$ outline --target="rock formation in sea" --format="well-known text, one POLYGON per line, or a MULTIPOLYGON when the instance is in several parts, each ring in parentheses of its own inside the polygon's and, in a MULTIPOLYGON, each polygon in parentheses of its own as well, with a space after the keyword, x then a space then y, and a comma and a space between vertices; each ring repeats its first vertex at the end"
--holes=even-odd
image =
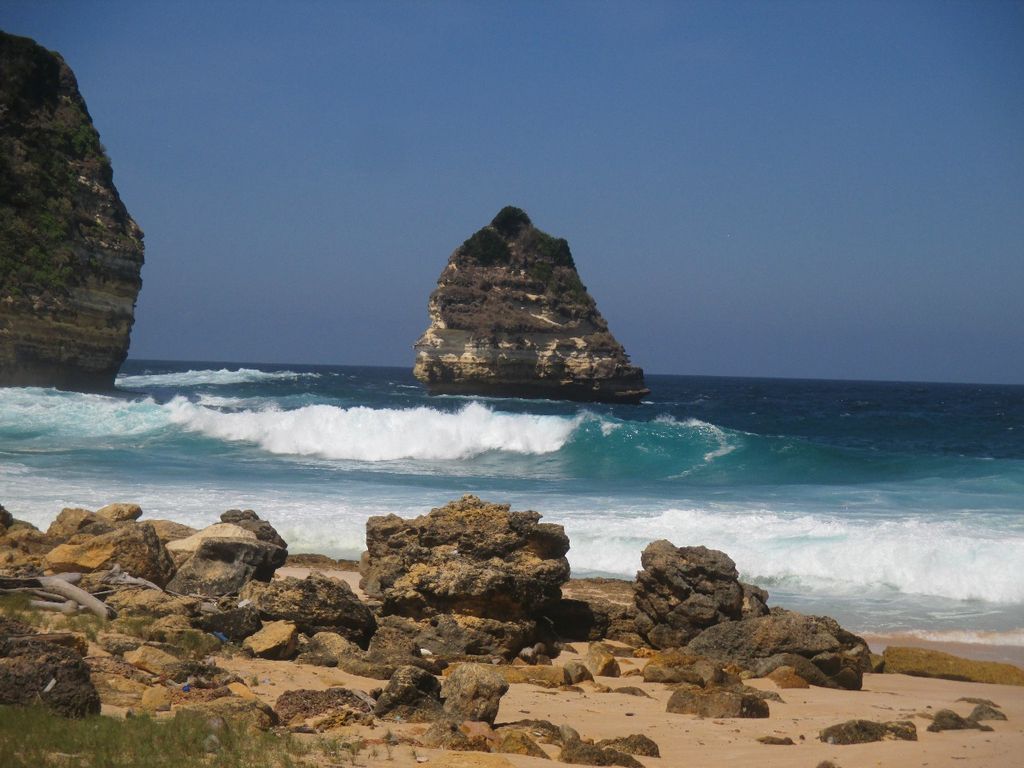
POLYGON ((453 252, 429 301, 430 326, 414 346, 417 352, 414 374, 433 394, 464 394, 635 403, 648 393, 641 368, 631 365, 622 345, 615 339, 581 280, 567 242, 538 230, 524 211, 511 206, 503 208, 489 224, 475 233, 453 252))
POLYGON ((59 54, 46 50, 29 39, 0 32, 0 295, 0 386, 47 386, 83 390, 108 389, 127 354, 143 259, 142 233, 125 208, 112 181, 112 169, 70 68, 59 54))

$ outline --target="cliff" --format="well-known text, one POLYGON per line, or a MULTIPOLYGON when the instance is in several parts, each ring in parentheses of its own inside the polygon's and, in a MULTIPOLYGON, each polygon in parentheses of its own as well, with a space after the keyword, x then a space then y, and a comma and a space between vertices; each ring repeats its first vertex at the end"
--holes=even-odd
POLYGON ((43 386, 85 390, 112 389, 115 376, 127 353, 143 259, 142 233, 125 208, 113 183, 111 168, 73 74, 62 58, 30 40, 0 32, 0 301, 0 386, 43 386))
POLYGON ((524 211, 507 206, 486 226, 478 231, 453 252, 429 301, 430 326, 414 346, 417 352, 414 374, 434 394, 468 394, 634 403, 650 392, 644 385, 642 369, 631 365, 622 345, 615 339, 579 277, 567 242, 536 229, 524 211))

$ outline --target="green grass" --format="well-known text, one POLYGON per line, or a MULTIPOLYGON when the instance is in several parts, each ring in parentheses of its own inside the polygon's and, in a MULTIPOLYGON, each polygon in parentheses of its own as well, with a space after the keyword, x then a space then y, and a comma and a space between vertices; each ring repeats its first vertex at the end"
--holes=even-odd
POLYGON ((312 749, 290 735, 257 731, 231 724, 214 731, 220 747, 208 752, 207 743, 212 731, 206 717, 192 713, 182 713, 165 721, 137 717, 123 720, 102 716, 68 720, 36 708, 0 707, 0 751, 4 768, 110 768, 142 766, 149 768, 185 768, 196 765, 212 765, 225 768, 288 768, 310 764, 304 760, 312 749))

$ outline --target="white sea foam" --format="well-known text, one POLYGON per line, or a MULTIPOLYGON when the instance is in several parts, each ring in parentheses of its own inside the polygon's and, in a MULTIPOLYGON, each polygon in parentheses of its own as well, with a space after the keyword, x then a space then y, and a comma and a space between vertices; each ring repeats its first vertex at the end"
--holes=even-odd
POLYGON ((106 437, 139 435, 168 425, 169 421, 165 412, 152 399, 132 400, 96 395, 60 392, 47 389, 24 388, 20 389, 0 389, 0 428, 13 430, 20 435, 38 435, 41 439, 49 441, 56 437, 63 440, 81 437, 106 437))
POLYGON ((946 630, 909 630, 883 635, 890 645, 896 645, 900 637, 909 637, 932 642, 974 644, 1000 646, 1024 647, 1024 627, 1012 630, 1000 631, 946 630))
POLYGON ((597 520, 587 515, 563 519, 573 545, 568 556, 574 570, 612 573, 632 577, 640 567, 639 552, 651 539, 666 538, 678 545, 701 544, 727 552, 747 580, 833 594, 854 594, 864 591, 925 595, 955 599, 1011 603, 1024 603, 1024 583, 1019 566, 1024 560, 1024 535, 980 528, 967 522, 928 520, 918 517, 881 521, 813 515, 784 515, 773 511, 723 509, 670 509, 655 515, 637 516, 610 515, 597 520))
POLYGON ((404 409, 343 408, 327 405, 312 405, 292 410, 271 409, 227 413, 200 406, 178 396, 167 405, 171 420, 186 429, 224 440, 251 442, 272 453, 312 456, 330 459, 366 461, 383 461, 403 459, 438 460, 464 459, 489 451, 506 451, 524 454, 542 454, 557 451, 563 446, 579 423, 577 418, 497 413, 479 403, 471 403, 454 413, 423 407, 404 409))
POLYGON ((122 375, 117 377, 116 384, 122 387, 142 387, 153 386, 176 387, 187 387, 205 385, 226 385, 277 380, 296 380, 302 378, 317 378, 321 375, 317 373, 300 373, 287 370, 268 372, 255 369, 241 368, 234 370, 225 369, 213 370, 193 370, 163 374, 122 375))

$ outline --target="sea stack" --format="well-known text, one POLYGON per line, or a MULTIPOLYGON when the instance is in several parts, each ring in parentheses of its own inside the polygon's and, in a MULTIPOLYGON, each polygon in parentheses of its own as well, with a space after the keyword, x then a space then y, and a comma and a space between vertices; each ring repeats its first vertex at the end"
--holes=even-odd
POLYGON ((111 166, 78 88, 75 76, 62 57, 27 39, 0 32, 0 317, 0 386, 37 386, 89 391, 113 389, 115 375, 127 355, 143 259, 142 231, 130 217, 113 184, 111 166))
POLYGON ((580 279, 567 240, 550 236, 536 228, 524 211, 511 206, 503 208, 488 225, 476 232, 452 253, 429 300, 430 326, 414 346, 417 352, 414 374, 433 393, 635 403, 648 393, 641 368, 631 365, 622 345, 616 340, 580 279))

